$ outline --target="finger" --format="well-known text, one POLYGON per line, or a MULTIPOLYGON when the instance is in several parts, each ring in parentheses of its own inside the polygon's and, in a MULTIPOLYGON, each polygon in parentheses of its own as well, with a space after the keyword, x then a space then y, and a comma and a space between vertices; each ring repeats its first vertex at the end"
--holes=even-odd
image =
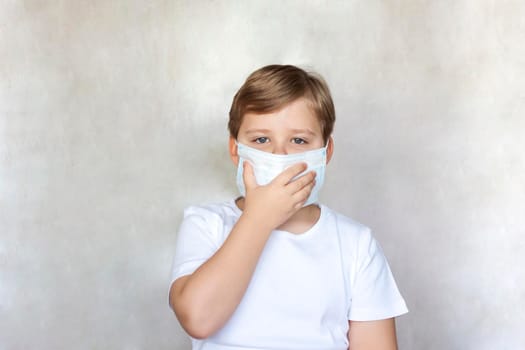
POLYGON ((253 167, 249 162, 245 161, 243 163, 243 179, 246 189, 249 190, 254 188, 258 186, 257 185, 256 179, 254 173, 253 167))
POLYGON ((313 181, 299 191, 294 194, 293 196, 297 201, 295 206, 298 207, 296 206, 302 207, 302 205, 306 202, 310 195, 315 185, 316 181, 313 181))
POLYGON ((307 173, 292 181, 288 184, 286 186, 287 188, 290 192, 289 193, 293 194, 301 190, 306 186, 310 185, 311 183, 315 181, 316 176, 316 172, 315 171, 311 171, 307 173))
POLYGON ((284 185, 288 184, 292 179, 303 172, 307 169, 307 164, 303 162, 299 163, 298 163, 291 166, 286 169, 273 180, 274 181, 279 184, 284 185))

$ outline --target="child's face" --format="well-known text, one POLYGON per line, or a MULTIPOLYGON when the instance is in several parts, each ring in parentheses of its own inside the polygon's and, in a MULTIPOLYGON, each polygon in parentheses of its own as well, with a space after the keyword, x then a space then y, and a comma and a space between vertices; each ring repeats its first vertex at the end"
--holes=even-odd
MULTIPOLYGON (((260 114, 248 113, 244 115, 237 137, 238 142, 253 148, 263 151, 276 154, 288 154, 299 153, 315 149, 321 148, 325 146, 320 123, 314 113, 308 106, 308 101, 304 98, 300 98, 287 105, 278 111, 266 114, 260 114)), ((234 139, 230 137, 230 153, 235 164, 238 162, 236 148, 234 139)), ((330 160, 333 150, 333 141, 330 137, 327 150, 327 160, 330 160)))

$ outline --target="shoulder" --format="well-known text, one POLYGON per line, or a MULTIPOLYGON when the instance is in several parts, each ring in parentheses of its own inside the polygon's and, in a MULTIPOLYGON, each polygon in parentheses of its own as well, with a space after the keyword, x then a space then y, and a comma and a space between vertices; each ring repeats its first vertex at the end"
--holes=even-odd
POLYGON ((238 215, 236 210, 234 200, 224 201, 224 202, 195 205, 189 206, 184 209, 184 218, 192 216, 200 216, 208 218, 212 218, 234 216, 238 215))
POLYGON ((190 225, 191 226, 197 226, 203 229, 222 228, 222 227, 234 224, 240 215, 240 210, 236 206, 234 200, 230 200, 223 202, 188 206, 184 211, 182 226, 190 225))
POLYGON ((361 238, 365 236, 370 236, 371 232, 370 228, 348 216, 334 210, 322 204, 322 209, 325 213, 331 225, 335 225, 338 232, 343 236, 348 238, 357 239, 361 238))
POLYGON ((354 259, 365 259, 372 255, 374 255, 380 248, 372 233, 371 229, 367 226, 357 221, 350 217, 324 206, 323 208, 326 213, 330 227, 334 228, 338 238, 340 246, 349 258, 353 256, 354 259))

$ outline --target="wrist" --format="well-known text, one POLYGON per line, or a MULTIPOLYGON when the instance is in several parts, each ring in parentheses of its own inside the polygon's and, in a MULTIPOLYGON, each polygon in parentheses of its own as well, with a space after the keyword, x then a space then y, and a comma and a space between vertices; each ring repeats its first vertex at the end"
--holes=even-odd
POLYGON ((250 227, 250 232, 261 232, 261 234, 265 234, 269 235, 275 228, 271 221, 266 218, 258 213, 251 212, 250 210, 244 210, 239 220, 243 222, 250 227))

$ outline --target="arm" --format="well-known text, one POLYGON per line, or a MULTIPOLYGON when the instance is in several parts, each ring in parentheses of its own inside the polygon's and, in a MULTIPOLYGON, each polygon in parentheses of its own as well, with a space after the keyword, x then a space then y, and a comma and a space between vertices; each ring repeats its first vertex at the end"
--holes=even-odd
POLYGON ((315 173, 309 173, 294 181, 289 181, 306 169, 306 164, 298 164, 287 169, 267 186, 257 186, 251 166, 247 165, 244 174, 244 179, 247 191, 243 213, 220 249, 192 274, 178 279, 172 284, 170 291, 170 304, 183 328, 194 338, 207 338, 221 328, 231 316, 240 302, 247 288, 265 244, 273 229, 279 226, 300 209, 308 197, 314 184, 315 173))
POLYGON ((349 330, 348 334, 349 342, 349 350, 397 350, 397 343, 395 325, 395 318, 390 318, 388 319, 373 321, 349 321, 349 330))

